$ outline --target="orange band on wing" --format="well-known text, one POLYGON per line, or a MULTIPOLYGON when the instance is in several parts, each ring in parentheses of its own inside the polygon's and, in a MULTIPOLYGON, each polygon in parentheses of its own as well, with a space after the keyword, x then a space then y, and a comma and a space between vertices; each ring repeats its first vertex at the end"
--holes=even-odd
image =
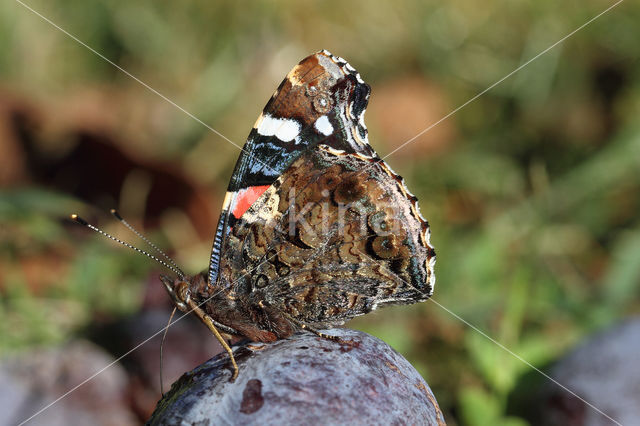
POLYGON ((248 187, 238 191, 238 193, 234 203, 232 214, 238 219, 242 216, 259 197, 268 189, 270 185, 264 185, 260 186, 254 186, 248 187))

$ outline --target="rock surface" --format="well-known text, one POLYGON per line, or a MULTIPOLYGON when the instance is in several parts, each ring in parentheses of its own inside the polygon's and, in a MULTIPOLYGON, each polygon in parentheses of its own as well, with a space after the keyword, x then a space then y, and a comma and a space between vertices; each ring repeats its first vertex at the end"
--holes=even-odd
MULTIPOLYGON (((640 318, 635 318, 612 327, 592 337, 579 346, 555 365, 551 373, 552 377, 618 422, 625 425, 640 424, 640 318)), ((557 424, 583 426, 614 425, 611 420, 592 408, 576 397, 556 386, 549 385, 545 393, 543 410, 546 418, 546 424, 557 424)))
POLYGON ((222 353, 181 377, 158 404, 148 424, 153 425, 197 424, 259 424, 263 425, 302 424, 393 424, 444 425, 444 418, 428 385, 410 363, 384 342, 363 332, 346 329, 334 329, 324 332, 341 337, 341 342, 330 341, 306 332, 296 334, 290 338, 269 344, 247 343, 233 347, 240 371, 236 382, 230 382, 231 372, 228 355, 222 353))
POLYGON ((37 349, 11 356, 3 357, 0 361, 0 426, 16 425, 26 421, 27 425, 67 426, 84 425, 137 425, 139 421, 129 407, 127 395, 127 376, 125 370, 118 364, 109 365, 115 360, 102 349, 87 341, 77 340, 60 347, 37 349), (71 389, 84 382, 78 390, 67 394, 71 389), (103 370, 104 371, 87 381, 93 375, 103 370))

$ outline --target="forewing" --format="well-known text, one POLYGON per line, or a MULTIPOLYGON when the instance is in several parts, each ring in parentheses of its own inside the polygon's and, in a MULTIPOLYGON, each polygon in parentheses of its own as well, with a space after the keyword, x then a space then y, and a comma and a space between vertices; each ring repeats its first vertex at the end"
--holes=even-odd
POLYGON ((213 244, 209 271, 210 283, 218 282, 219 261, 223 246, 232 226, 262 194, 295 161, 306 152, 314 149, 320 143, 336 149, 370 158, 375 155, 367 140, 367 131, 364 125, 364 113, 369 99, 370 89, 353 67, 341 58, 332 55, 325 50, 303 59, 287 76, 270 99, 251 131, 235 167, 226 195, 213 244))

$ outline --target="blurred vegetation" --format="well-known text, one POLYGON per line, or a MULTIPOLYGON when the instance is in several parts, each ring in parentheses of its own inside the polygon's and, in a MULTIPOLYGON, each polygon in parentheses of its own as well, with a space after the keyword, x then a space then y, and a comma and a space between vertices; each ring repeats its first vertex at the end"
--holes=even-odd
MULTIPOLYGON (((589 333, 639 312, 640 258, 640 46, 640 4, 626 1, 387 159, 406 178, 409 188, 420 198, 423 215, 429 219, 438 256, 435 303, 383 309, 350 324, 382 338, 410 359, 429 382, 450 424, 528 424, 536 390, 545 379, 460 320, 455 314, 542 370, 589 333)), ((103 213, 115 206, 163 247, 172 247, 180 265, 192 273, 206 268, 217 212, 239 150, 16 2, 0 3, 0 185, 0 337, 0 351, 7 352, 66 341, 100 316, 124 316, 136 311, 141 303, 145 280, 158 266, 71 223, 64 217, 78 211, 111 232, 133 239, 103 213), (90 135, 103 138, 133 165, 122 172, 120 163, 91 164, 92 178, 72 164, 55 166, 90 135), (171 205, 181 191, 159 190, 160 207, 149 207, 155 169, 163 172, 205 199, 213 225, 188 212, 187 203, 171 205), (80 182, 95 190, 79 191, 80 182)), ((293 2, 178 2, 31 0, 28 5, 240 145, 267 99, 291 67, 307 54, 326 48, 353 64, 373 89, 367 120, 372 145, 383 156, 612 4, 604 1, 507 1, 293 2)))

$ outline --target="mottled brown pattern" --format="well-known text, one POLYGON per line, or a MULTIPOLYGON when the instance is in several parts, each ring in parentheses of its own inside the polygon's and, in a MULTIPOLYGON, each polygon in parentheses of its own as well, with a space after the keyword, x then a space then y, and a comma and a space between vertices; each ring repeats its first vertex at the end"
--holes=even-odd
MULTIPOLYGON (((311 125, 322 115, 328 112, 333 105, 334 101, 328 91, 337 82, 318 61, 317 56, 310 56, 302 61, 289 73, 267 105, 265 110, 278 112, 278 116, 283 117, 294 118, 300 121, 305 125, 311 125)), ((344 84, 350 84, 349 80, 345 80, 344 84)))
MULTIPOLYGON (((321 146, 318 150, 308 152, 296 161, 275 184, 258 199, 234 227, 222 250, 226 254, 221 264, 222 279, 231 284, 232 290, 223 297, 224 292, 207 303, 205 310, 213 319, 232 328, 238 328, 238 318, 242 318, 240 328, 247 330, 246 319, 250 319, 256 329, 272 333, 278 338, 284 338, 297 328, 296 321, 315 327, 333 326, 383 305, 411 303, 427 299, 430 294, 428 261, 433 249, 423 244, 422 219, 414 214, 413 204, 407 197, 401 181, 389 177, 383 163, 373 162, 357 155, 341 153, 321 146)), ((200 296, 211 297, 216 291, 200 296)))
POLYGON ((365 107, 370 88, 363 81, 357 82, 354 72, 344 69, 344 63, 340 64, 336 63, 329 53, 320 52, 304 59, 290 71, 268 102, 263 111, 275 117, 282 117, 295 120, 301 124, 303 128, 313 126, 317 119, 324 115, 346 114, 345 119, 354 120, 353 126, 349 126, 343 130, 349 133, 349 137, 359 141, 360 147, 367 155, 373 153, 366 141, 366 130, 361 123, 358 123, 359 117, 354 109, 365 107), (358 107, 354 106, 354 102, 358 102, 358 107), (367 99, 356 99, 360 96, 367 99))

